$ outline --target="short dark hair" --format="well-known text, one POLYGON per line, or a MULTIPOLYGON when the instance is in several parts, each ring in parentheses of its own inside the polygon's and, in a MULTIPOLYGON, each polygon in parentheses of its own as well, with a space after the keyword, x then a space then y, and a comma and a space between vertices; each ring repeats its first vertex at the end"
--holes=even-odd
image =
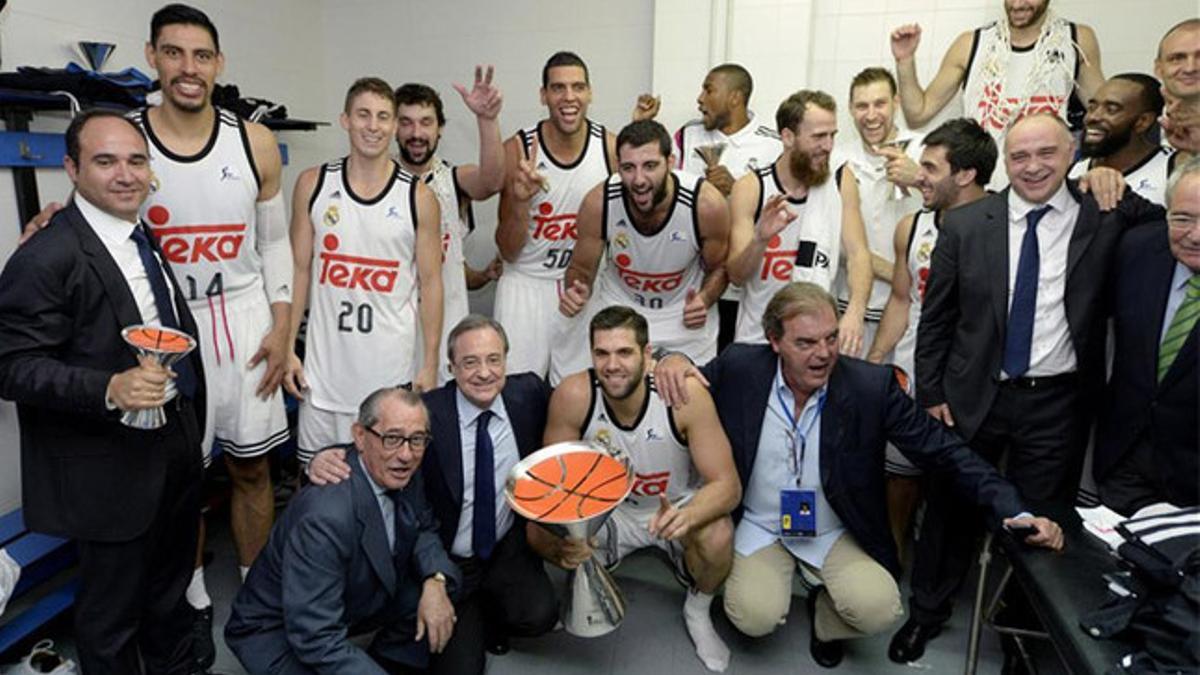
POLYGON ((580 56, 573 52, 569 51, 559 51, 552 55, 546 62, 542 71, 542 88, 548 86, 549 70, 556 67, 573 66, 579 67, 583 69, 586 83, 590 84, 590 77, 587 65, 580 56))
POLYGON ((924 145, 928 147, 943 147, 948 162, 954 172, 973 168, 976 172, 974 182, 983 187, 989 183, 998 159, 998 149, 992 137, 974 120, 966 118, 958 118, 947 121, 939 126, 924 139, 924 145))
POLYGON ((1138 85, 1141 91, 1140 102, 1144 112, 1151 112, 1157 117, 1162 114, 1165 103, 1161 90, 1162 85, 1157 78, 1144 73, 1134 72, 1117 74, 1111 78, 1124 80, 1138 85))
POLYGON ((670 134, 663 125, 654 120, 639 120, 626 125, 619 133, 616 140, 616 148, 619 155, 621 148, 628 145, 636 148, 651 143, 657 142, 663 157, 670 157, 672 150, 672 140, 670 134))
POLYGON ((509 341, 505 329, 497 320, 487 316, 472 313, 467 315, 454 326, 447 337, 447 357, 453 363, 456 341, 461 335, 469 331, 486 328, 494 330, 501 338, 505 355, 509 350, 509 341))
POLYGON ((612 305, 602 310, 592 318, 589 328, 589 343, 594 346, 596 332, 621 328, 627 328, 633 331, 635 340, 640 348, 645 348, 649 341, 649 333, 647 320, 639 313, 631 307, 624 305, 612 305))
POLYGON ((80 137, 84 128, 88 122, 100 118, 115 118, 120 119, 129 124, 137 133, 144 143, 146 139, 142 128, 119 111, 107 108, 90 108, 82 111, 74 116, 65 133, 66 154, 77 166, 80 161, 80 137))
POLYGON ((708 72, 711 74, 719 74, 726 78, 730 89, 740 92, 743 96, 743 104, 748 105, 753 89, 753 81, 751 75, 744 67, 739 64, 731 63, 724 63, 713 68, 708 72))
POLYGON ((154 13, 151 20, 151 34, 150 39, 151 45, 156 47, 161 30, 168 25, 181 24, 198 26, 206 30, 210 35, 217 52, 220 52, 219 38, 217 28, 204 12, 192 6, 180 3, 172 3, 164 6, 154 13))
POLYGON ((849 92, 851 99, 853 96, 853 92, 857 87, 864 86, 878 82, 887 82, 893 97, 898 91, 896 80, 890 71, 881 67, 868 67, 855 75, 851 82, 849 92))
POLYGON ((836 113, 836 103, 830 95, 822 91, 810 90, 800 90, 787 98, 779 106, 776 113, 777 132, 781 133, 785 130, 795 131, 803 121, 807 105, 811 104, 831 113, 836 113))
POLYGON ((377 77, 363 77, 356 80, 350 87, 347 92, 344 103, 344 111, 349 113, 351 109, 351 104, 357 96, 366 93, 372 93, 390 102, 394 112, 397 105, 396 97, 393 88, 384 80, 377 77))
POLYGON ((423 105, 432 106, 435 110, 436 117, 439 127, 444 126, 446 122, 442 100, 436 90, 427 85, 418 83, 407 83, 395 90, 395 98, 397 106, 402 105, 423 105))

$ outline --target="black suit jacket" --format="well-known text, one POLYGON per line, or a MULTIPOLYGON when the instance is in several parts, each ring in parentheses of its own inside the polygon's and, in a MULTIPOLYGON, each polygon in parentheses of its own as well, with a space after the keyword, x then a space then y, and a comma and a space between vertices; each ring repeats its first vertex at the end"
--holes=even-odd
POLYGON ((264 673, 284 663, 292 664, 282 672, 315 672, 353 675, 384 672, 367 653, 351 644, 346 637, 382 627, 408 637, 395 641, 406 646, 401 653, 391 652, 387 656, 410 665, 424 665, 428 660, 427 641, 415 642, 415 617, 424 579, 440 571, 447 576, 451 593, 460 582, 459 571, 442 549, 418 473, 399 496, 406 507, 398 516, 394 547, 390 549, 376 494, 358 459, 358 452, 350 445, 345 456, 351 471, 351 479, 324 486, 309 485, 299 492, 280 517, 234 601, 225 631, 227 643, 251 673, 264 673))
MULTIPOLYGON (((990 511, 993 524, 1024 511, 1016 488, 967 447, 959 436, 945 429, 901 390, 891 367, 874 365, 854 358, 840 357, 829 379, 827 400, 821 416, 820 475, 826 498, 850 534, 868 554, 898 578, 901 571, 887 515, 884 463, 886 441, 890 441, 922 468, 950 472, 956 488, 965 499, 990 511)), ((711 387, 718 414, 731 442, 735 462, 744 491, 752 474, 779 358, 769 345, 733 344, 703 369, 711 387)))
MULTIPOLYGON (((1008 312, 1009 255, 1008 230, 1008 189, 965 206, 946 212, 934 252, 921 315, 916 352, 917 401, 925 408, 948 402, 959 431, 968 440, 973 439, 995 399, 1001 367, 1008 312)), ((1104 288, 1119 238, 1127 227, 1162 219, 1164 210, 1128 190, 1116 209, 1101 213, 1093 196, 1080 194, 1074 181, 1067 182, 1071 196, 1079 202, 1079 214, 1069 243, 1064 300, 1066 317, 1085 396, 1099 391, 1103 383, 1105 331, 1104 288)))
MULTIPOLYGON (((167 406, 168 416, 180 422, 151 432, 132 429, 120 424, 118 411, 107 411, 104 400, 110 376, 137 365, 134 353, 119 335, 124 327, 142 323, 138 307, 118 266, 73 202, 53 217, 49 226, 18 249, 8 261, 0 278, 0 397, 17 402, 20 427, 23 506, 27 526, 37 531, 92 541, 124 541, 145 533, 156 513, 168 466, 160 445, 164 433, 184 433, 199 455, 204 406, 203 373, 199 348, 188 356, 197 375, 196 400, 167 406)), ((174 300, 182 329, 196 337, 197 329, 168 264, 163 264, 175 288, 174 300)))
MULTIPOLYGON (((457 404, 458 387, 453 379, 442 387, 426 393, 423 397, 430 414, 433 443, 427 448, 421 469, 425 479, 429 500, 440 525, 440 534, 446 550, 450 550, 459 526, 463 501, 463 488, 462 445, 457 404)), ((501 395, 512 424, 519 455, 524 457, 542 447, 550 394, 550 389, 543 379, 529 372, 507 376, 501 395)), ((503 485, 496 485, 497 490, 503 489, 503 485)))
POLYGON ((1134 450, 1151 452, 1151 463, 1158 471, 1157 475, 1145 477, 1162 490, 1160 498, 1182 506, 1200 503, 1200 432, 1198 428, 1200 376, 1197 369, 1197 355, 1200 351, 1200 322, 1194 327, 1162 381, 1158 382, 1157 367, 1162 325, 1172 319, 1164 314, 1177 261, 1170 253, 1167 228, 1161 223, 1130 230, 1119 247, 1113 283, 1113 326, 1115 338, 1115 358, 1096 437, 1094 469, 1097 480, 1101 482, 1127 453, 1134 450))

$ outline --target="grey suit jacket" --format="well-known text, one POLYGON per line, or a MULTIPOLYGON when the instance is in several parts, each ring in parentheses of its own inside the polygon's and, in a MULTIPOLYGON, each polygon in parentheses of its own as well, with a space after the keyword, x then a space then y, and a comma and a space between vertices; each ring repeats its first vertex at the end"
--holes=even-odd
POLYGON ((424 579, 440 571, 448 577, 451 592, 459 586, 459 570, 449 559, 438 538, 436 524, 426 502, 419 471, 400 497, 395 548, 389 551, 382 515, 373 490, 352 446, 346 449, 352 479, 333 485, 307 487, 297 494, 273 528, 268 543, 259 555, 236 598, 225 631, 226 641, 250 673, 385 673, 365 652, 347 640, 350 635, 379 628, 408 636, 404 653, 389 652, 388 657, 411 665, 424 665, 428 660, 427 641, 415 642, 415 615, 424 579))

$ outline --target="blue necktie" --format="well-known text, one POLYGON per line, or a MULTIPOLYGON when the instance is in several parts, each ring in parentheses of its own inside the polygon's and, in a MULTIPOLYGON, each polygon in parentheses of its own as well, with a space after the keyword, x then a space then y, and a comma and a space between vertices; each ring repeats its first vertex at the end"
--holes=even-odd
POLYGON ((490 557, 496 541, 495 508, 494 450, 492 440, 487 430, 490 419, 494 414, 490 411, 483 411, 476 420, 474 498, 472 540, 474 554, 485 561, 490 557))
POLYGON ((1022 240, 1007 328, 1002 368, 1010 378, 1019 378, 1029 369, 1039 275, 1040 259, 1036 226, 1050 209, 1049 205, 1026 213, 1027 228, 1022 240))
MULTIPOLYGON (((151 288, 160 322, 163 327, 180 330, 180 326, 176 316, 166 281, 143 225, 139 224, 134 228, 131 238, 137 245, 139 256, 151 288)), ((181 393, 190 398, 194 396, 196 385, 196 377, 190 363, 190 357, 186 357, 172 366, 177 374, 176 385, 181 393)))

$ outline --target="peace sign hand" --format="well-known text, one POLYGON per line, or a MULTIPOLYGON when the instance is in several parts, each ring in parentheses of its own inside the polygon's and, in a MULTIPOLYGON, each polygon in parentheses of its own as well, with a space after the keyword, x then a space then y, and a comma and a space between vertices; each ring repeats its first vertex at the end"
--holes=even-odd
POLYGON ((530 145, 528 159, 520 159, 513 181, 512 188, 514 196, 518 201, 528 201, 540 191, 549 191, 548 179, 536 171, 538 146, 535 138, 530 145))

